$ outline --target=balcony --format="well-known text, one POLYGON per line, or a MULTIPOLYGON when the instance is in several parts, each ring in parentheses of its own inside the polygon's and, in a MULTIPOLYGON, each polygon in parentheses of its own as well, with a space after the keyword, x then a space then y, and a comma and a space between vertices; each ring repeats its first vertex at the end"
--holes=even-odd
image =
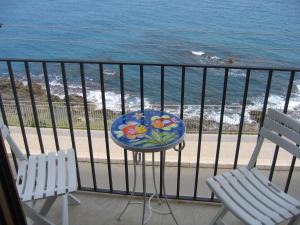
MULTIPOLYGON (((208 224, 219 208, 218 199, 212 195, 205 182, 206 178, 248 163, 257 139, 257 133, 262 124, 267 108, 274 107, 269 102, 273 86, 279 87, 284 94, 282 106, 278 109, 300 119, 299 107, 289 107, 290 100, 293 96, 296 82, 300 74, 300 69, 292 68, 268 68, 215 65, 186 65, 150 63, 104 62, 95 61, 0 59, 0 68, 6 78, 2 78, 2 84, 7 84, 0 91, 0 106, 2 118, 9 127, 13 136, 28 155, 72 147, 76 150, 79 191, 77 195, 83 203, 79 206, 70 207, 70 224, 140 224, 140 216, 138 206, 133 206, 119 223, 116 218, 130 193, 133 178, 132 157, 130 152, 122 149, 113 143, 109 136, 110 123, 120 115, 130 111, 149 108, 168 111, 176 114, 185 121, 187 128, 185 149, 180 153, 171 150, 166 153, 166 189, 176 216, 180 224, 208 224), (220 101, 211 103, 210 76, 220 76, 218 92, 220 101), (113 106, 107 104, 107 93, 112 87, 112 81, 117 82, 119 97, 113 106), (149 93, 153 93, 145 86, 153 74, 154 90, 160 101, 149 105, 146 100, 149 93), (253 108, 249 101, 254 91, 262 91, 262 100, 260 108, 253 108), (55 71, 61 78, 59 97, 54 95, 55 87, 51 85, 51 75, 55 71), (188 84, 191 74, 199 79, 197 95, 189 89, 188 84), (238 80, 240 89, 232 93, 231 82, 237 78, 233 76, 237 71, 245 75, 238 80), (100 93, 96 107, 87 94, 91 86, 100 93), (169 103, 167 98, 172 90, 176 92, 178 104, 169 103), (131 105, 129 101, 128 93, 136 94, 139 104, 131 105), (87 80, 89 72, 98 74, 98 78, 91 82, 87 80), (75 81, 79 86, 80 96, 71 92, 75 81), (234 95, 239 98, 239 105, 227 102, 234 95), (265 88, 259 90, 254 84, 259 80, 265 88), (190 104, 189 99, 193 95, 199 104, 190 104), (106 69, 117 74, 114 78, 109 78, 106 69), (278 84, 277 76, 285 78, 285 84, 278 84), (170 79, 176 80, 175 86, 170 90, 170 79), (128 74, 136 79, 127 79, 128 74), (213 113, 217 119, 210 119, 213 113)), ((264 173, 280 187, 291 195, 300 198, 300 189, 299 162, 294 158, 271 143, 266 143, 257 163, 264 173)), ((148 224, 173 224, 172 219, 154 215, 148 224)), ((59 201, 48 216, 58 224, 60 219, 59 201)), ((157 180, 161 177, 160 156, 158 152, 155 159, 157 180)), ((148 193, 154 192, 150 180, 147 185, 148 193)), ((138 180, 137 192, 141 195, 141 184, 138 180)), ((234 217, 228 217, 235 224, 240 224, 234 217)), ((16 165, 12 154, 12 164, 16 165)), ((150 157, 145 159, 150 164, 150 157)), ((147 174, 152 171, 147 167, 147 174)), ((137 175, 141 177, 141 169, 137 175)))

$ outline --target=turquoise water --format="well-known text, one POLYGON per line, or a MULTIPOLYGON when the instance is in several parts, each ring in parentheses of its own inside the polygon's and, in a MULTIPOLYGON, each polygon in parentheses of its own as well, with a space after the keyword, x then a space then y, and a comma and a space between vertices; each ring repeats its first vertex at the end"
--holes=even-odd
POLYGON ((106 0, 102 1, 88 0, 83 1, 75 0, 48 1, 40 0, 19 1, 15 0, 6 1, 1 0, 0 21, 3 25, 0 31, 0 57, 58 58, 86 58, 106 60, 147 61, 196 63, 202 61, 201 57, 193 55, 190 51, 204 51, 210 56, 220 57, 225 60, 231 57, 241 64, 281 65, 299 66, 300 56, 300 2, 296 0, 277 0, 267 1, 237 0, 217 1, 209 0, 199 1, 193 0, 185 1, 175 0, 171 1, 163 0, 134 0, 130 1, 116 0, 106 0))
MULTIPOLYGON (((270 1, 234 0, 217 1, 209 0, 198 1, 194 0, 185 1, 175 0, 170 1, 162 0, 105 0, 101 1, 91 0, 64 0, 56 1, 34 0, 22 1, 12 0, 8 1, 0 0, 0 21, 3 25, 0 29, 0 57, 42 58, 49 59, 79 59, 137 61, 147 62, 225 64, 232 59, 235 65, 245 65, 285 67, 289 66, 300 67, 300 2, 296 0, 274 0, 270 1)), ((200 104, 201 70, 188 69, 186 80, 186 104, 200 104)), ((159 68, 145 68, 145 96, 147 104, 159 103, 159 68)), ((207 104, 220 104, 224 70, 210 70, 207 89, 207 104)), ((227 103, 233 105, 241 103, 245 71, 231 71, 229 78, 229 82, 227 103)), ((180 69, 166 69, 166 104, 179 104, 180 69)), ((249 104, 259 107, 262 102, 267 73, 254 73, 251 76, 249 95, 249 104)), ((282 107, 289 73, 275 73, 272 85, 270 103, 277 107, 282 107)), ((135 104, 138 100, 138 67, 126 67, 125 72, 125 84, 128 104, 135 104)), ((119 85, 118 68, 105 66, 107 97, 113 106, 119 99, 119 85)), ((89 95, 91 100, 99 102, 98 79, 97 68, 90 66, 87 70, 89 95)), ((69 66, 68 77, 75 93, 80 92, 78 67, 69 66)), ((60 95, 61 80, 59 70, 55 65, 50 71, 53 89, 60 95)), ((298 106, 300 93, 297 73, 291 101, 294 108, 298 106)), ((16 73, 21 77, 24 72, 20 65, 15 65, 16 73)), ((31 72, 37 76, 41 73, 41 68, 37 66, 31 72)), ((2 64, 2 75, 7 75, 2 64)))

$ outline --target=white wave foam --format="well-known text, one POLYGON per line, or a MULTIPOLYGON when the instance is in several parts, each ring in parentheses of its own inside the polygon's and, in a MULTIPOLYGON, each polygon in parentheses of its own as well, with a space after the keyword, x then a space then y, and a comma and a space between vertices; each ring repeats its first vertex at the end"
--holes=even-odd
POLYGON ((114 76, 118 74, 114 71, 112 70, 111 70, 106 70, 105 69, 104 74, 110 76, 114 76))
POLYGON ((197 56, 201 56, 205 54, 205 52, 201 51, 191 51, 192 54, 197 56))
MULTIPOLYGON (((223 122, 226 123, 234 125, 238 125, 240 122, 240 115, 238 113, 228 114, 225 113, 223 117, 223 122)), ((211 113, 207 113, 206 115, 209 120, 212 120, 216 122, 220 122, 220 112, 216 111, 212 111, 211 113)))
POLYGON ((55 80, 50 81, 49 83, 50 87, 56 86, 61 87, 63 87, 63 85, 60 81, 55 79, 55 80))
MULTIPOLYGON (((277 95, 270 95, 268 101, 268 106, 269 108, 282 109, 284 108, 285 101, 285 97, 277 95)), ((291 110, 299 109, 300 107, 300 94, 298 93, 296 93, 292 95, 289 101, 289 105, 288 109, 291 110)), ((260 97, 253 98, 251 99, 252 105, 248 107, 253 110, 257 109, 261 109, 263 106, 264 96, 258 96, 260 97)))
POLYGON ((211 57, 210 58, 210 59, 215 60, 220 60, 221 58, 217 56, 213 56, 211 57))
MULTIPOLYGON (((105 91, 105 96, 106 108, 112 110, 117 111, 121 111, 121 95, 111 91, 107 91, 106 93, 105 91)), ((101 91, 97 90, 91 90, 87 91, 87 99, 90 101, 95 103, 97 107, 97 109, 101 109, 102 107, 102 95, 101 91)), ((126 107, 130 108, 130 110, 139 110, 140 108, 140 99, 137 97, 135 97, 127 94, 123 97, 125 97, 126 107)), ((146 99, 144 101, 145 108, 149 108, 151 106, 150 102, 146 99)))
POLYGON ((82 87, 83 86, 74 84, 70 84, 69 83, 68 88, 78 90, 78 89, 82 89, 82 87))
MULTIPOLYGON (((295 93, 292 93, 292 94, 289 101, 288 110, 291 113, 297 118, 299 119, 300 103, 300 84, 295 83, 297 84, 295 85, 297 89, 295 93)), ((273 94, 269 96, 268 103, 268 108, 272 108, 280 110, 284 110, 285 100, 285 96, 275 95, 277 94, 273 94)), ((250 99, 250 100, 252 104, 248 106, 247 113, 249 114, 251 110, 260 110, 262 109, 264 100, 264 96, 260 96, 250 99)))
POLYGON ((242 70, 238 69, 232 69, 230 70, 229 71, 229 76, 238 77, 245 77, 246 76, 246 72, 242 70))
MULTIPOLYGON (((226 105, 223 121, 228 124, 238 125, 240 121, 241 104, 232 104, 230 105, 226 105)), ((300 108, 300 80, 296 80, 294 84, 294 89, 289 102, 289 111, 296 111, 295 115, 298 119, 300 108)), ((121 111, 121 95, 112 91, 107 91, 105 94, 106 106, 108 110, 121 111)), ((249 113, 253 110, 262 110, 264 99, 263 93, 262 95, 248 99, 251 102, 247 106, 245 114, 245 120, 248 124, 253 122, 249 113)), ((51 93, 62 99, 65 98, 61 76, 54 76, 49 74, 50 80, 50 85, 51 93)), ((96 90, 91 87, 87 87, 87 95, 88 101, 95 103, 98 109, 102 109, 102 98, 100 89, 96 90)), ((284 109, 285 95, 271 94, 268 100, 268 108, 273 108, 281 110, 284 109)), ((219 105, 215 107, 206 105, 204 110, 205 118, 212 120, 218 123, 220 120, 220 115, 221 109, 219 105)), ((126 108, 132 110, 140 110, 140 98, 134 95, 126 94, 125 96, 126 108)), ((184 107, 184 118, 195 118, 199 117, 200 111, 200 105, 190 105, 184 107)), ((68 86, 70 94, 74 94, 82 97, 82 88, 80 84, 70 83, 68 86)), ((179 105, 171 107, 166 107, 166 111, 179 115, 180 110, 179 105)), ((245 76, 245 70, 230 70, 230 76, 245 76)), ((155 108, 155 105, 151 104, 148 99, 145 99, 145 108, 155 108)), ((27 81, 23 75, 19 78, 23 85, 27 86, 27 81)), ((42 80, 41 85, 45 88, 42 80)))

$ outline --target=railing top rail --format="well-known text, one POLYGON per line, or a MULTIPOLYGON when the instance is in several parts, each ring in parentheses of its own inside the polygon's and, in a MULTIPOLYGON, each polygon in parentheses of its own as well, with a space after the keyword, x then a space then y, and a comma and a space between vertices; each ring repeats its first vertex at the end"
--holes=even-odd
POLYGON ((262 70, 285 71, 291 71, 300 72, 300 68, 294 67, 277 67, 263 66, 259 66, 233 65, 225 65, 203 64, 197 64, 175 63, 170 63, 148 62, 137 62, 115 61, 104 61, 84 59, 49 59, 51 60, 45 59, 36 59, 16 58, 0 58, 0 62, 8 62, 6 61, 15 62, 38 62, 43 63, 41 62, 52 63, 71 63, 71 64, 75 63, 96 64, 127 65, 133 65, 139 66, 137 65, 152 66, 156 66, 160 67, 161 66, 180 67, 184 66, 185 67, 205 68, 224 69, 228 68, 229 69, 239 69, 243 70, 247 69, 256 70, 262 70))

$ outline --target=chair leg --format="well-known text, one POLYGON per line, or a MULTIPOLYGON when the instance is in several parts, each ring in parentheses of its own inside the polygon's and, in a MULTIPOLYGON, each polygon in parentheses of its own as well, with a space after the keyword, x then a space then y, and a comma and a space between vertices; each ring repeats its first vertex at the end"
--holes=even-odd
POLYGON ((68 225, 69 223, 69 217, 68 213, 69 215, 68 208, 68 197, 69 199, 68 195, 70 194, 66 193, 67 194, 63 195, 63 203, 62 218, 62 224, 64 225, 68 225))
POLYGON ((288 225, 299 225, 300 223, 300 215, 294 217, 289 221, 288 225))
MULTIPOLYGON (((24 204, 26 204, 33 209, 34 207, 35 202, 31 201, 26 203, 24 204)), ((34 223, 34 221, 29 217, 28 216, 27 221, 28 225, 33 225, 34 223)))
POLYGON ((44 216, 46 216, 52 206, 55 201, 57 197, 55 196, 51 197, 49 197, 47 198, 45 203, 44 204, 41 210, 40 209, 40 214, 44 216))
POLYGON ((21 204, 23 205, 24 210, 26 214, 26 216, 27 216, 37 223, 37 224, 42 225, 54 225, 53 223, 43 216, 41 215, 31 207, 25 203, 21 204))
POLYGON ((71 194, 68 195, 69 203, 71 203, 77 205, 81 204, 80 203, 80 200, 78 198, 71 194))
POLYGON ((215 225, 219 219, 222 219, 224 217, 228 210, 224 207, 226 206, 222 206, 222 207, 218 212, 211 222, 210 225, 215 225))

